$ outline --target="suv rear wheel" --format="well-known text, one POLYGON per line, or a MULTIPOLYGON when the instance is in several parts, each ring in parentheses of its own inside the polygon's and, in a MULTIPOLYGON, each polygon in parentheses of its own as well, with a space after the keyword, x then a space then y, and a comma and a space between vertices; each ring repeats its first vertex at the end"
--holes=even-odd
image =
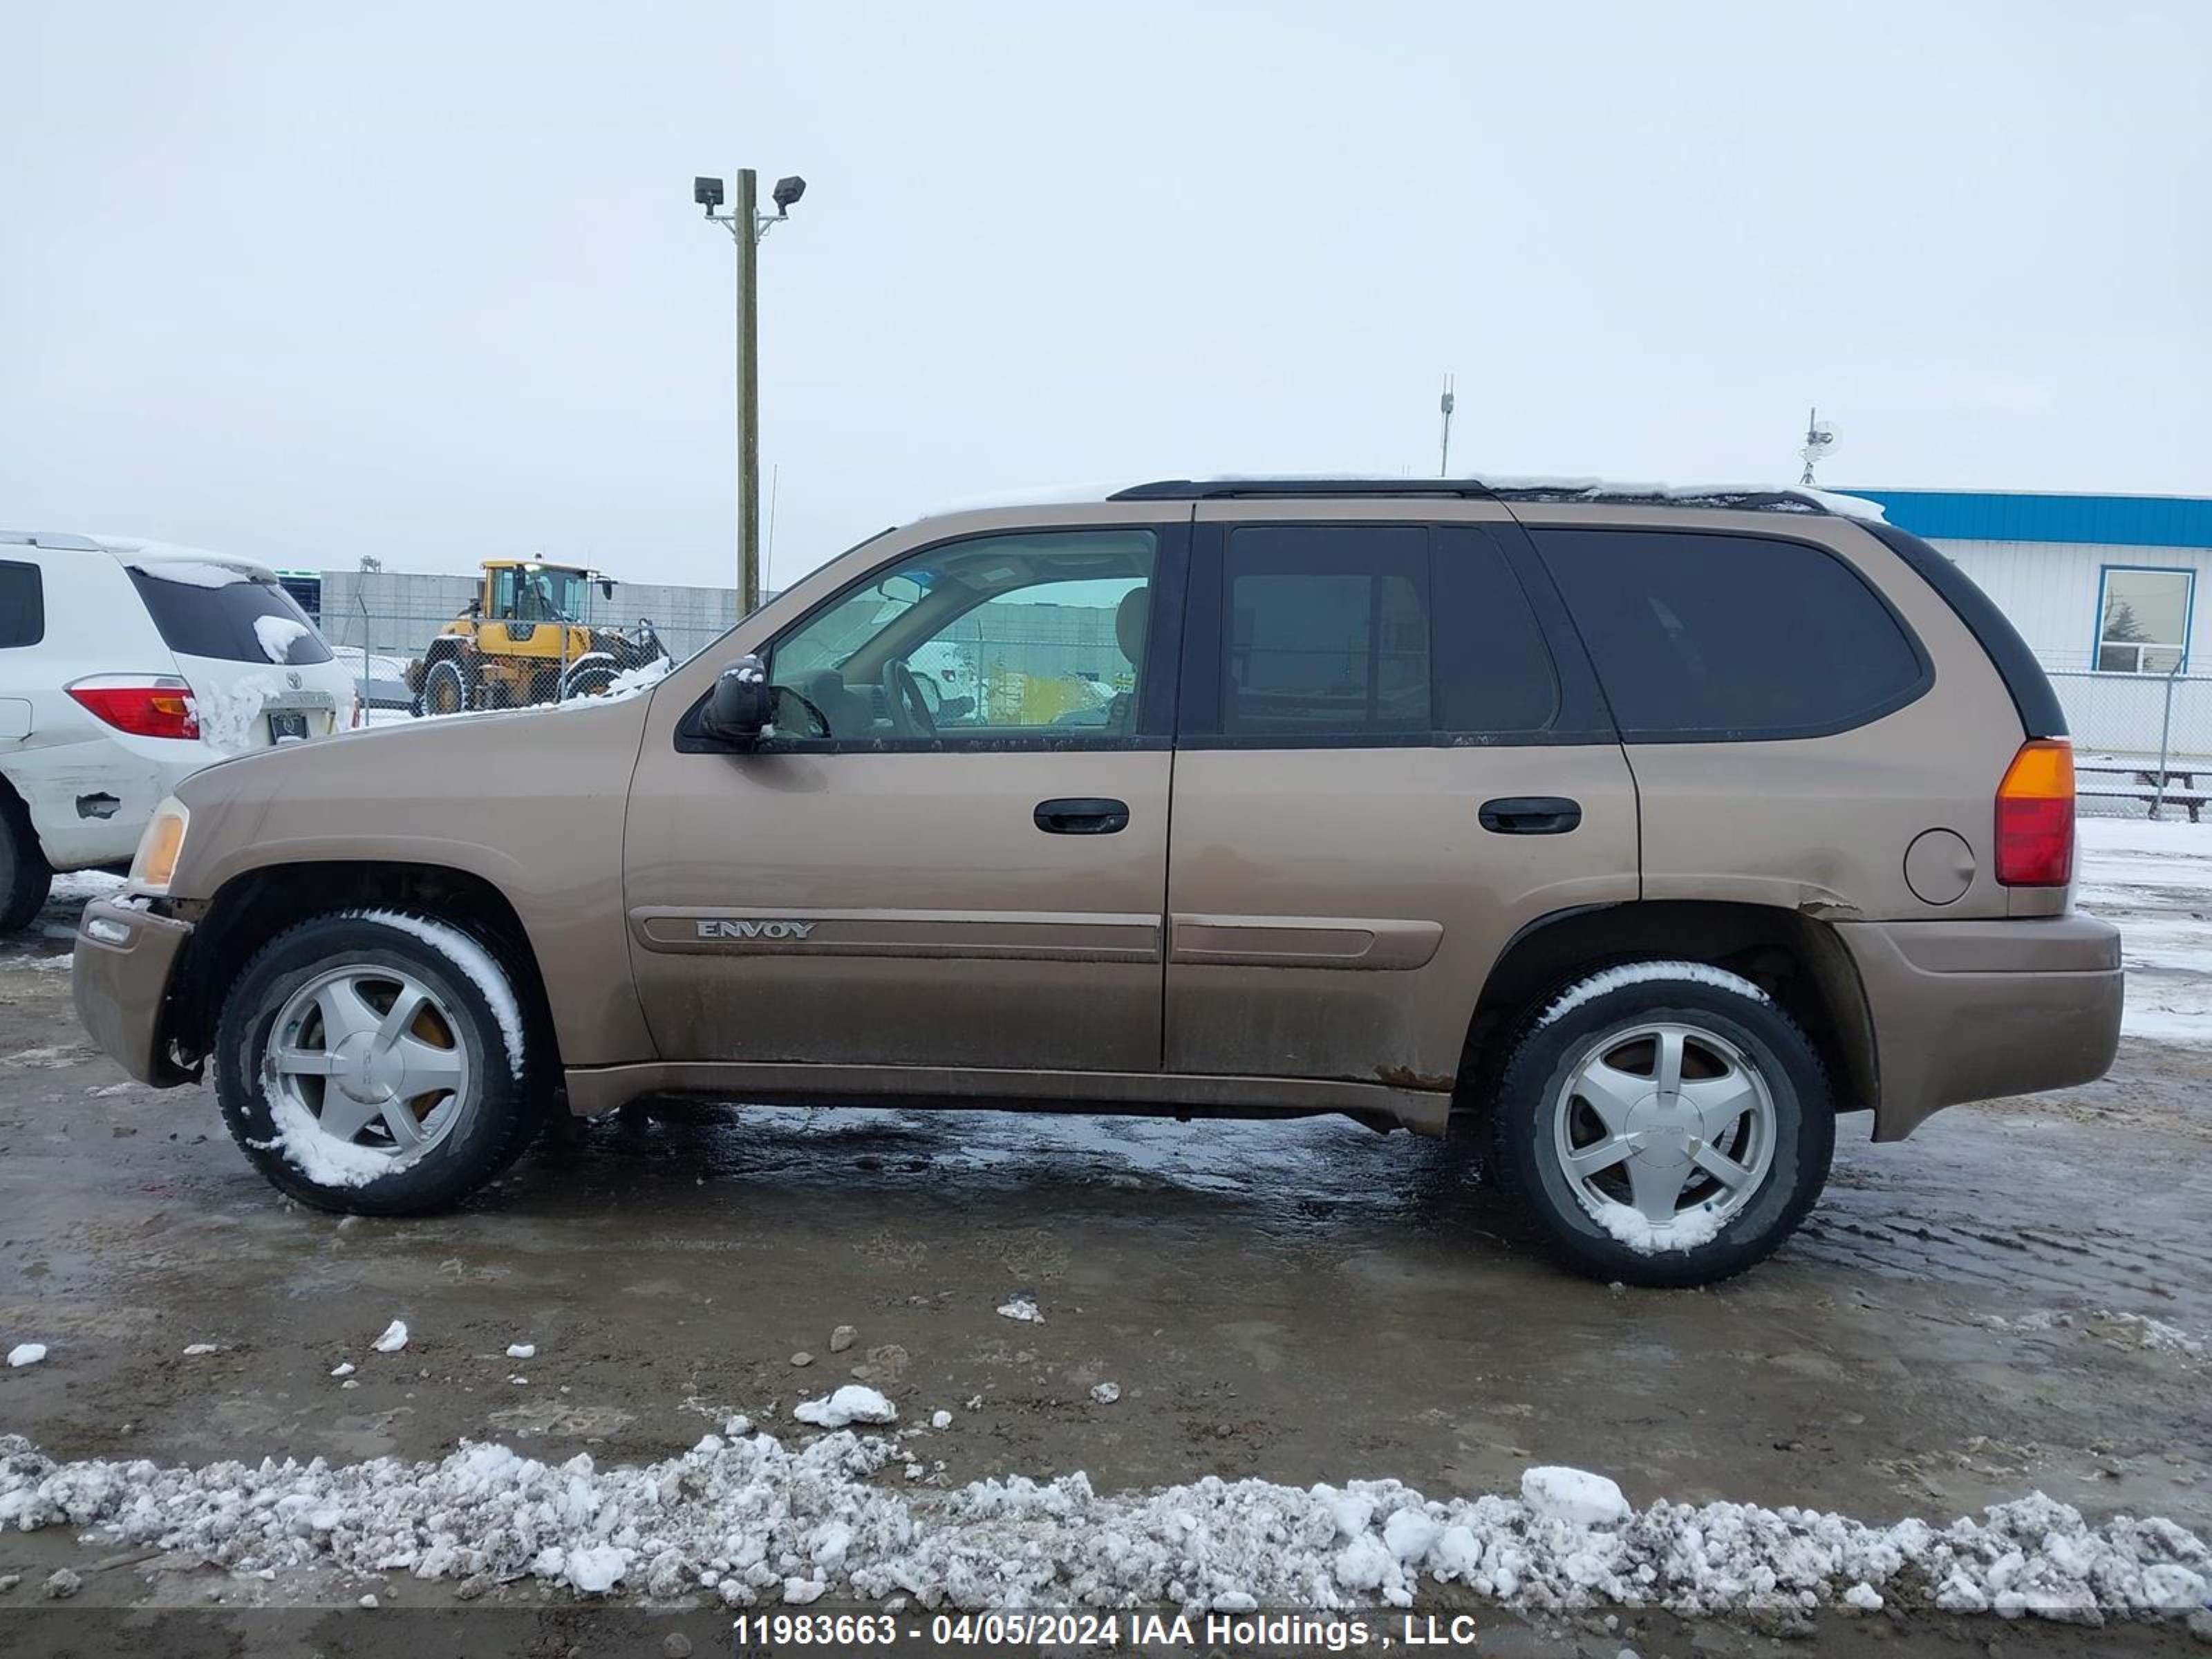
POLYGON ((53 876, 24 807, 4 786, 0 786, 0 933, 12 933, 27 927, 38 915, 50 896, 53 876))
POLYGON ((1554 999, 1521 1038, 1504 1070, 1492 1119, 1492 1164, 1504 1190, 1568 1264, 1598 1279, 1663 1287, 1706 1284, 1741 1272, 1770 1255, 1799 1224, 1823 1188, 1833 1150, 1833 1108, 1822 1063, 1800 1027, 1753 983, 1711 967, 1683 961, 1619 965, 1589 977, 1554 999))
POLYGON ((451 1206, 487 1183, 518 1156, 542 1118, 526 1076, 523 1020, 509 974, 478 940, 447 923, 398 911, 362 911, 318 916, 281 934, 250 962, 223 1006, 216 1047, 216 1086, 228 1127, 252 1161, 278 1189, 317 1208, 374 1215, 418 1214, 451 1206))

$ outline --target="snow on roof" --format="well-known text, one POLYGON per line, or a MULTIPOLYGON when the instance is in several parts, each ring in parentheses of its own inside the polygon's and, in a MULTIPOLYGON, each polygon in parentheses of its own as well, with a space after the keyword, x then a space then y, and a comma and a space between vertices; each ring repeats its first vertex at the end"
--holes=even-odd
POLYGON ((112 554, 127 567, 164 580, 212 588, 245 581, 275 582, 274 572, 251 560, 185 545, 139 537, 95 533, 88 538, 112 554))
MULTIPOLYGON (((1592 477, 1470 475, 1449 481, 1408 477, 1400 479, 1354 473, 1247 473, 1220 472, 1176 482, 1188 484, 1191 494, 1203 494, 1210 485, 1279 485, 1307 489, 1340 484, 1348 495, 1369 487, 1378 495, 1393 491, 1447 493, 1451 483, 1471 487, 1507 499, 1663 501, 1684 506, 1761 506, 1774 510, 1824 513, 1871 521, 1882 521, 1885 509, 1878 501, 1806 486, 1765 483, 1674 483, 1610 480, 1592 477)), ((919 516, 923 519, 1000 508, 1101 502, 1143 487, 1143 480, 1116 483, 1066 484, 993 492, 939 503, 919 516)), ((1172 489, 1162 487, 1160 498, 1173 499, 1172 489)))
POLYGON ((1799 510, 1824 513, 1880 522, 1886 517, 1881 502, 1802 485, 1778 485, 1768 483, 1714 483, 1674 484, 1660 482, 1640 483, 1589 477, 1483 477, 1480 481, 1501 496, 1539 496, 1558 499, 1663 501, 1684 505, 1740 503, 1747 500, 1771 501, 1786 511, 1795 503, 1799 510))

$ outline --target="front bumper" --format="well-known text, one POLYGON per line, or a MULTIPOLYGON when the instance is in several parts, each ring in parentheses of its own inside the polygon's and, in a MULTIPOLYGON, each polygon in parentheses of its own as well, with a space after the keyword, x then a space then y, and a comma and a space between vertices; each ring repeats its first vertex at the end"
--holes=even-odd
POLYGON ((2092 917, 2072 916, 1999 921, 1838 924, 1835 929, 1857 963, 1874 1037, 1878 1086, 1875 1139, 1901 1139, 1936 1111, 1949 1104, 2073 1086, 2103 1076, 2114 1059, 2121 1025, 2124 986, 2118 930, 2092 917))
POLYGON ((88 903, 79 922, 73 962, 73 993, 79 1018, 94 1042, 139 1080, 163 1087, 191 1080, 194 1073, 176 1064, 169 1054, 167 1033, 177 963, 193 930, 191 925, 106 899, 88 903))

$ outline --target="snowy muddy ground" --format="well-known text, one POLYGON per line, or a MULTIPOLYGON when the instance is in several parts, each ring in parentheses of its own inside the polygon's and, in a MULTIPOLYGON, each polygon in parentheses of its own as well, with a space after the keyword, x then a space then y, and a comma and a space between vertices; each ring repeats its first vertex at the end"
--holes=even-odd
POLYGON ((0 1352, 43 1344, 42 1359, 1 1371, 0 1514, 0 1651, 294 1650, 372 1655, 655 1650, 672 1634, 714 1653, 725 1602, 835 1607, 876 1595, 964 1604, 1131 1595, 1156 1606, 1349 1603, 1474 1610, 1490 1653, 1754 1654, 1808 1629, 1821 1653, 2203 1653, 2181 1615, 2212 1567, 2212 828, 2087 820, 2081 902, 2127 930, 2129 1030, 2111 1078, 2061 1095, 1949 1110, 1904 1146, 1870 1146, 1848 1120, 1830 1193, 1798 1240, 1752 1275, 1710 1292, 1617 1292, 1564 1276, 1529 1254, 1462 1161, 1435 1146, 1323 1120, 1277 1127, 950 1114, 678 1108, 526 1160, 487 1202, 426 1223, 343 1222, 287 1205, 245 1168, 206 1093, 139 1089, 87 1048, 68 1006, 67 929, 91 882, 65 886, 38 933, 0 948, 0 1352), (2101 1629, 2001 1614, 2098 1608, 2101 1629), (1527 1476, 1545 1465, 1593 1471, 1605 1485, 1527 1476))

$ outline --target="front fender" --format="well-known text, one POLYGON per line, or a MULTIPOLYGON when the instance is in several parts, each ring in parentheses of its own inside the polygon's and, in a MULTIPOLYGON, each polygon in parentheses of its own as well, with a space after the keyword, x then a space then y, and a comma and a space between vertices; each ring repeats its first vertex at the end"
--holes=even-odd
POLYGON ((622 844, 629 783, 649 698, 639 696, 554 708, 469 715, 362 731, 227 763, 197 775, 178 790, 191 817, 170 896, 185 902, 210 900, 238 878, 294 865, 405 865, 454 870, 491 884, 511 905, 535 956, 570 1064, 612 1063, 652 1053, 631 981, 623 925, 622 844))

